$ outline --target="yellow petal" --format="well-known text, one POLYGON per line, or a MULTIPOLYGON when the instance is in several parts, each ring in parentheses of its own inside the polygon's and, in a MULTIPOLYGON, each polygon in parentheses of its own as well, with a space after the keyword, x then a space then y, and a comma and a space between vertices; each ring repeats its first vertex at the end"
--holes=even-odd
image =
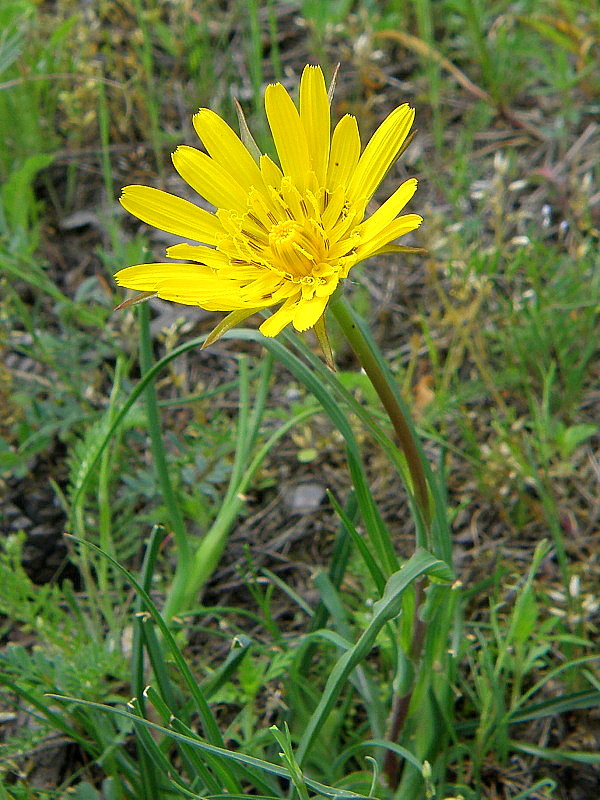
POLYGON ((124 187, 120 201, 124 208, 142 221, 159 229, 185 238, 210 244, 216 244, 223 232, 222 226, 213 214, 187 201, 163 191, 150 187, 138 185, 124 187))
POLYGON ((357 227, 361 220, 356 213, 355 206, 351 206, 347 214, 340 217, 337 223, 327 232, 330 234, 331 244, 329 251, 329 257, 334 259, 347 253, 349 249, 358 245, 361 238, 359 233, 357 227))
POLYGON ((376 212, 357 228, 363 236, 363 243, 365 243, 379 231, 385 227, 398 215, 413 196, 417 188, 417 179, 411 178, 403 183, 380 207, 376 212))
POLYGON ((356 119, 353 115, 345 115, 335 127, 332 139, 326 184, 328 191, 333 192, 337 186, 346 186, 359 160, 361 146, 359 130, 356 119))
POLYGON ((275 273, 265 270, 261 272, 256 269, 254 279, 240 290, 241 296, 250 303, 252 303, 256 306, 264 306, 266 301, 268 305, 268 299, 271 295, 281 284, 281 278, 275 273))
POLYGON ((129 267, 119 271, 115 276, 117 284, 132 289, 156 292, 160 298, 188 305, 197 305, 211 311, 229 311, 253 307, 241 298, 238 284, 215 275, 213 270, 203 265, 170 263, 153 263, 129 267))
POLYGON ((408 105, 404 104, 392 112, 383 122, 376 131, 366 147, 351 178, 348 189, 348 196, 352 201, 362 196, 367 203, 397 156, 413 122, 415 113, 408 105))
MULTIPOLYGON (((269 186, 267 192, 261 192, 255 189, 251 190, 248 197, 248 213, 244 224, 247 224, 248 219, 252 220, 259 228, 262 228, 262 232, 268 236, 268 232, 276 220, 279 208, 279 204, 275 205, 271 202, 271 194, 273 187, 269 186)), ((282 182, 280 179, 278 185, 282 182)))
POLYGON ((310 300, 300 301, 293 317, 293 324, 296 329, 300 331, 304 331, 312 327, 322 315, 328 302, 329 296, 321 297, 315 296, 310 300))
POLYGON ((369 257, 386 245, 389 244, 399 237, 418 228, 422 222, 422 217, 416 214, 410 214, 401 216, 394 220, 388 225, 376 233, 369 241, 362 244, 356 249, 356 255, 358 260, 363 260, 369 257))
POLYGON ((201 109, 193 118, 193 124, 209 155, 228 172, 234 167, 236 180, 248 191, 252 186, 261 186, 263 182, 260 170, 252 156, 235 133, 225 121, 210 109, 201 109))
POLYGON ((318 297, 330 297, 336 289, 339 282, 339 277, 336 273, 327 278, 323 284, 318 284, 315 289, 315 295, 318 297))
POLYGON ((260 168, 263 179, 266 185, 279 189, 282 181, 283 175, 280 169, 267 154, 260 157, 260 168))
POLYGON ((227 256, 219 251, 207 247, 184 244, 178 244, 167 248, 166 253, 167 257, 175 259, 179 259, 192 261, 218 269, 225 268, 229 266, 229 260, 227 256))
POLYGON ((306 66, 302 75, 300 87, 300 119, 305 132, 312 168, 316 176, 319 185, 324 185, 327 172, 330 146, 330 106, 323 74, 319 66, 306 66))
MULTIPOLYGON (((181 146, 171 155, 174 165, 180 175, 195 191, 209 202, 218 208, 234 209, 240 212, 244 211, 246 207, 246 193, 242 186, 235 180, 229 172, 209 156, 194 148, 187 146, 181 146)), ((230 165, 235 169, 235 164, 230 165)))
POLYGON ((299 296, 299 290, 298 285, 288 280, 283 280, 277 289, 273 290, 271 294, 271 300, 272 304, 276 304, 293 296, 299 296))
POLYGON ((192 264, 162 263, 151 263, 127 267, 117 272, 114 277, 118 285, 141 291, 157 291, 160 284, 166 280, 172 280, 184 283, 196 283, 204 281, 207 277, 214 280, 214 272, 209 268, 202 265, 192 264))
POLYGON ((158 295, 161 299, 186 305, 191 305, 200 307, 208 311, 219 311, 226 312, 248 307, 245 302, 234 299, 229 292, 229 296, 224 298, 222 294, 217 294, 213 292, 208 292, 204 290, 197 291, 193 289, 183 289, 176 286, 164 285, 158 291, 158 295))
POLYGON ((309 151, 305 133, 297 110, 290 96, 281 84, 272 84, 267 87, 265 94, 265 107, 273 138, 284 174, 290 176, 299 190, 303 191, 307 188, 310 166, 309 151))
POLYGON ((260 325, 259 330, 265 337, 273 337, 279 334, 284 327, 292 321, 297 305, 295 300, 289 299, 274 313, 260 325))
POLYGON ((303 196, 296 188, 291 180, 286 176, 284 176, 280 191, 286 207, 291 211, 294 219, 298 221, 302 221, 307 217, 306 204, 303 196))
POLYGON ((331 229, 338 221, 344 207, 345 199, 345 193, 342 186, 338 185, 336 189, 327 194, 326 204, 322 213, 321 218, 324 228, 330 233, 331 229))

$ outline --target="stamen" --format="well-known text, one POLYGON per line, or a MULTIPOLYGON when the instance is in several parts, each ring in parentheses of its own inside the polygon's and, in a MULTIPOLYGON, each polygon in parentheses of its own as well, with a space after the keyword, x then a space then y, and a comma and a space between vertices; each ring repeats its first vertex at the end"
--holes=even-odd
POLYGON ((297 253, 299 254, 309 261, 314 263, 316 260, 314 256, 305 249, 302 245, 297 242, 293 242, 293 246, 297 253))
POLYGON ((268 229, 260 219, 251 212, 247 213, 248 218, 252 221, 265 232, 268 233, 268 229))

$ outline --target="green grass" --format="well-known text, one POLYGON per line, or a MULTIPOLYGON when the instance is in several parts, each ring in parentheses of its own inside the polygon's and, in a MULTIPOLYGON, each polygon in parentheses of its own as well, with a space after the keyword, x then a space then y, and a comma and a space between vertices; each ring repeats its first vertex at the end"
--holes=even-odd
POLYGON ((15 707, 30 719, 1 740, 0 798, 124 798, 220 796, 428 798, 564 798, 565 764, 574 766, 584 787, 596 778, 600 762, 586 717, 600 699, 595 601, 598 545, 593 533, 600 289, 597 254, 598 98, 593 71, 600 17, 593 3, 441 1, 325 4, 138 2, 129 10, 109 0, 81 8, 63 0, 54 8, 19 0, 0 9, 0 353, 0 490, 8 500, 2 505, 0 702, 9 717, 15 707), (111 277, 118 267, 151 259, 165 244, 119 211, 119 187, 137 181, 175 191, 168 154, 180 142, 195 144, 190 118, 199 106, 211 106, 235 126, 234 96, 240 100, 261 149, 269 145, 261 98, 265 83, 280 78, 293 87, 305 61, 321 60, 327 76, 342 61, 333 114, 356 113, 366 138, 388 111, 406 99, 417 107, 418 137, 387 185, 393 187, 403 170, 421 182, 412 208, 426 218, 415 243, 429 251, 398 264, 392 256, 362 266, 349 293, 357 310, 369 320, 423 441, 435 515, 430 533, 403 488, 407 462, 393 443, 369 380, 357 371, 334 324, 331 333, 341 371, 335 377, 299 339, 285 335, 263 346, 253 330, 235 332, 199 355, 198 346, 217 318, 111 311, 122 298, 111 277), (69 555, 81 579, 36 586, 21 565, 26 531, 43 522, 43 502, 62 511, 69 555), (73 743, 69 766, 40 788, 33 769, 40 743, 58 735, 73 743), (289 487, 310 481, 330 490, 318 513, 295 518, 284 505, 289 487), (387 741, 395 703, 411 698, 398 735, 387 741), (435 557, 409 545, 413 524, 435 557), (385 784, 399 764, 398 787, 385 784), (452 543, 454 574, 445 562, 452 543), (270 550, 281 533, 284 551, 270 550))

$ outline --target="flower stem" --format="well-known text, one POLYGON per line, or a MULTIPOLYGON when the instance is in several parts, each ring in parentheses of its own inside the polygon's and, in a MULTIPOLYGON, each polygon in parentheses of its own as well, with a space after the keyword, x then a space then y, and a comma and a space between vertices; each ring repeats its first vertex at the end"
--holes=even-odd
POLYGON ((340 293, 330 304, 331 310, 378 395, 388 415, 396 433, 401 448, 404 454, 412 481, 415 501, 425 523, 428 530, 431 523, 431 508, 427 482, 419 450, 412 431, 391 384, 391 377, 386 374, 374 352, 373 347, 358 325, 344 296, 340 293))
MULTIPOLYGON (((345 298, 341 293, 330 304, 330 308, 380 399, 392 423, 409 470, 416 509, 423 521, 427 538, 431 533, 432 513, 428 485, 420 450, 412 429, 396 392, 392 377, 386 369, 368 335, 362 329, 345 298)), ((414 680, 401 692, 395 690, 387 725, 386 738, 392 742, 398 742, 407 719, 415 685, 414 680)), ((421 580, 415 583, 415 599, 411 642, 407 656, 415 664, 421 658, 428 626, 421 617, 421 609, 424 597, 424 588, 421 580)), ((395 791, 400 781, 400 761, 398 755, 389 751, 384 761, 383 769, 389 788, 395 791)), ((417 524, 417 544, 419 544, 419 525, 417 524)))

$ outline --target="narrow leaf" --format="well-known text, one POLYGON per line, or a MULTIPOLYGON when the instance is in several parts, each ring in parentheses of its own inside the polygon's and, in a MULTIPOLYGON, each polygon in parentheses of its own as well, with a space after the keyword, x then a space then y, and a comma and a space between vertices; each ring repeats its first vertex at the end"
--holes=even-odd
POLYGON ((352 671, 370 652, 380 631, 386 623, 398 616, 402 608, 404 590, 423 574, 431 573, 439 579, 451 581, 453 577, 452 572, 445 563, 435 558, 424 550, 420 548, 400 570, 392 575, 388 581, 382 598, 373 605, 373 618, 352 649, 343 654, 331 672, 319 703, 308 723, 298 749, 297 759, 302 762, 334 706, 352 671))
POLYGON ((253 308, 251 309, 241 309, 233 311, 220 321, 209 334, 203 344, 201 349, 204 349, 215 342, 222 337, 225 333, 238 325, 246 319, 261 310, 260 308, 253 308))
POLYGON ((261 153, 248 127, 242 107, 236 98, 233 98, 236 111, 240 128, 240 137, 243 144, 258 164, 260 161, 261 153))
POLYGON ((333 101, 334 94, 338 76, 340 68, 340 62, 338 62, 335 67, 332 78, 330 84, 328 88, 328 97, 330 105, 333 101))
POLYGON ((335 373, 335 366, 332 349, 326 328, 325 321, 325 315, 323 314, 317 321, 313 327, 314 332, 318 341, 325 362, 331 371, 335 373))
POLYGON ((148 291, 137 294, 133 297, 129 298, 117 305, 114 309, 115 312, 137 305, 148 300, 153 297, 157 297, 157 292, 148 291))

